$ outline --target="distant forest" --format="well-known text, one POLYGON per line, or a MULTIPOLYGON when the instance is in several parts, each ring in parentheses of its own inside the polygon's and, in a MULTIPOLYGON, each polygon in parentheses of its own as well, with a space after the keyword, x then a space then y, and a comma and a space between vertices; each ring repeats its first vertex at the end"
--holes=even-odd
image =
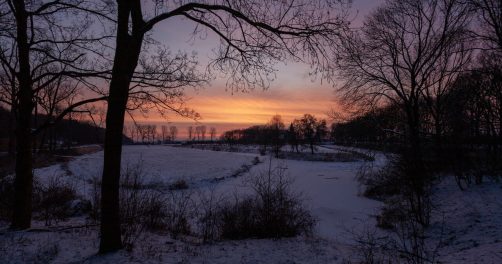
MULTIPOLYGON (((67 147, 75 145, 98 144, 103 144, 105 129, 96 125, 91 121, 78 119, 78 120, 66 118, 57 123, 40 133, 36 138, 36 144, 35 148, 45 150, 52 150, 58 148, 67 147)), ((0 150, 4 151, 8 148, 9 136, 9 129, 0 129, 0 150)), ((10 127, 9 122, 10 116, 11 114, 5 109, 0 107, 0 127, 5 128, 10 127)), ((46 115, 38 115, 37 117, 33 116, 32 121, 33 126, 44 123, 47 117, 46 115)), ((127 144, 132 143, 132 140, 128 137, 124 135, 124 143, 127 144)))
MULTIPOLYGON (((437 99, 428 101, 424 99, 418 102, 418 119, 421 125, 418 133, 424 144, 445 147, 478 147, 485 146, 490 151, 500 150, 502 144, 502 72, 500 66, 495 62, 495 58, 488 59, 486 54, 478 59, 478 65, 469 72, 459 75, 456 81, 451 84, 450 89, 442 93, 441 101, 437 99), (430 112, 432 105, 440 110, 430 112)), ((355 145, 380 148, 384 147, 393 148, 406 144, 408 130, 406 112, 397 103, 391 103, 384 106, 373 108, 363 113, 352 117, 339 120, 332 125, 331 132, 331 138, 338 144, 355 145)))

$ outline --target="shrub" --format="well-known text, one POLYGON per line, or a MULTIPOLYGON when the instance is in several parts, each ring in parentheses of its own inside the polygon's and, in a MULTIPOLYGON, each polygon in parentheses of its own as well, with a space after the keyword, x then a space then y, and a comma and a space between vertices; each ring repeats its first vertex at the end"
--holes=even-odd
POLYGON ((353 263, 376 264, 397 263, 401 263, 398 254, 398 250, 394 247, 397 243, 387 236, 379 236, 375 229, 371 229, 365 228, 362 232, 358 233, 354 233, 355 244, 353 248, 353 253, 351 257, 356 258, 352 261, 347 261, 347 264, 353 263))
POLYGON ((242 199, 237 198, 232 202, 228 202, 220 208, 217 213, 220 218, 220 227, 221 237, 228 239, 261 238, 271 238, 290 237, 302 234, 310 235, 316 223, 315 219, 305 207, 301 196, 292 192, 291 187, 292 181, 285 176, 285 168, 279 167, 266 173, 262 173, 250 181, 253 194, 242 199))
POLYGON ((57 224, 58 222, 67 220, 71 216, 73 215, 72 201, 76 201, 77 196, 74 188, 66 183, 62 181, 60 177, 55 176, 55 177, 50 178, 46 185, 34 181, 34 192, 35 192, 33 204, 34 211, 38 213, 38 218, 45 221, 45 225, 52 225, 53 222, 57 224))
POLYGON ((209 192, 198 192, 198 200, 199 204, 197 208, 198 216, 198 225, 200 234, 204 242, 218 239, 220 235, 219 227, 220 219, 220 215, 218 215, 218 211, 220 211, 222 204, 223 200, 223 196, 217 196, 214 190, 210 190, 209 192))
POLYGON ((144 226, 149 230, 160 230, 166 228, 165 218, 167 214, 166 211, 165 199, 161 195, 160 193, 153 191, 148 191, 143 197, 143 202, 142 200, 143 208, 143 215, 141 218, 144 226))
MULTIPOLYGON (((74 187, 66 183, 58 176, 55 176, 48 179, 48 182, 44 184, 34 179, 33 186, 33 205, 34 219, 43 220, 47 226, 66 220, 75 214, 74 202, 78 199, 74 187)), ((13 177, 5 177, 0 180, 0 220, 9 221, 12 215, 12 210, 14 203, 14 194, 13 177)))
POLYGON ((12 177, 2 177, 4 178, 0 178, 0 220, 7 221, 11 220, 13 206, 14 202, 13 200, 14 198, 14 190, 13 181, 12 177))
POLYGON ((387 200, 385 204, 381 209, 380 213, 376 217, 377 222, 377 226, 383 229, 395 229, 396 225, 401 222, 405 220, 406 216, 404 211, 406 207, 400 199, 396 197, 397 198, 387 200))
POLYGON ((220 230, 222 238, 231 239, 241 239, 253 237, 263 237, 258 227, 260 225, 255 217, 259 208, 255 207, 253 199, 249 198, 241 200, 237 199, 232 203, 228 203, 221 208, 218 213, 220 217, 220 230))
POLYGON ((399 194, 402 186, 403 178, 402 171, 400 170, 401 166, 399 158, 388 156, 388 163, 383 167, 378 170, 374 168, 374 162, 372 161, 364 162, 362 166, 359 169, 356 177, 360 184, 364 185, 364 196, 375 199, 382 200, 399 194))
POLYGON ((165 220, 167 231, 169 231, 173 238, 176 238, 180 235, 185 235, 190 234, 191 230, 190 220, 194 215, 194 210, 195 206, 192 199, 192 192, 185 190, 172 190, 167 194, 166 207, 167 205, 166 211, 165 220))
POLYGON ((189 187, 187 182, 183 179, 179 179, 169 185, 169 190, 179 190, 188 189, 189 187))
POLYGON ((131 250, 136 239, 142 234, 145 229, 159 229, 164 227, 163 220, 165 216, 165 203, 160 194, 152 190, 145 189, 142 180, 144 175, 142 161, 132 165, 127 164, 125 169, 122 171, 119 196, 121 224, 122 238, 125 248, 131 250))
POLYGON ((261 163, 261 161, 259 157, 257 156, 253 158, 252 165, 259 165, 257 164, 261 163))
POLYGON ((94 222, 98 222, 100 218, 101 202, 101 182, 99 178, 94 176, 90 183, 92 184, 92 187, 90 195, 91 197, 91 204, 90 217, 94 222))
MULTIPOLYGON (((141 161, 135 164, 127 164, 121 173, 121 177, 119 197, 122 239, 124 245, 127 250, 132 250, 135 242, 145 231, 153 231, 164 230, 170 232, 173 237, 190 232, 190 226, 189 221, 193 207, 191 199, 191 193, 183 190, 170 190, 167 194, 151 188, 149 188, 154 186, 144 184, 143 180, 144 176, 143 165, 141 161)), ((98 178, 92 180, 93 189, 91 194, 92 198, 92 205, 91 216, 95 221, 99 221, 100 213, 100 196, 101 183, 98 178)))

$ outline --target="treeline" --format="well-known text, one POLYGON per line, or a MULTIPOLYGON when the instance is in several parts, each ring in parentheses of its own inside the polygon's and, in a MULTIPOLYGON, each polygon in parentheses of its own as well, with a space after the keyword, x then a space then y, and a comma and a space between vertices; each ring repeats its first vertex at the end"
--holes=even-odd
POLYGON ((331 125, 330 136, 334 143, 342 145, 354 145, 380 149, 386 147, 387 149, 391 146, 395 146, 403 143, 406 126, 403 122, 403 114, 400 108, 392 104, 392 105, 376 108, 359 115, 350 118, 346 120, 335 122, 331 125))
MULTIPOLYGON (((77 145, 96 144, 102 144, 105 136, 105 129, 97 125, 90 120, 86 120, 79 116, 74 116, 72 119, 70 115, 68 118, 63 119, 34 136, 33 141, 34 141, 33 148, 34 152, 47 151, 51 152, 62 148, 66 148, 77 145)), ((8 129, 0 129, 1 149, 9 149, 9 144, 13 144, 16 142, 10 142, 8 129)), ((5 109, 0 107, 0 127, 8 128, 11 113, 5 109)), ((33 127, 47 122, 48 116, 44 115, 32 116, 32 121, 33 127)), ((130 138, 124 135, 122 141, 126 144, 133 142, 130 138)))
POLYGON ((133 124, 129 126, 124 126, 124 134, 128 135, 132 140, 133 143, 146 144, 156 144, 171 143, 177 141, 178 129, 176 126, 168 126, 164 125, 160 126, 160 131, 156 125, 150 124, 133 124))
POLYGON ((231 144, 257 144, 262 147, 262 151, 266 152, 269 146, 278 157, 280 150, 284 145, 289 144, 292 150, 298 152, 300 151, 300 146, 306 145, 310 150, 314 154, 315 146, 321 142, 327 140, 328 130, 326 120, 317 118, 310 114, 305 114, 304 116, 291 122, 287 128, 280 115, 274 115, 267 124, 248 127, 250 128, 230 130, 222 134, 221 141, 231 144))
MULTIPOLYGON (((368 110, 364 114, 334 125, 332 135, 338 142, 390 148, 395 155, 389 155, 387 164, 376 172, 370 168, 362 168, 359 178, 366 187, 365 194, 385 201, 381 213, 377 218, 380 226, 390 226, 397 230, 397 236, 405 238, 410 246, 397 251, 404 252, 409 263, 433 262, 435 252, 428 251, 424 234, 430 225, 435 206, 433 193, 437 183, 452 175, 462 189, 472 182, 481 184, 484 177, 496 178, 502 174, 501 78, 502 44, 501 1, 490 0, 444 1, 388 0, 365 18, 364 25, 360 28, 352 30, 343 37, 339 47, 341 51, 336 62, 341 83, 338 90, 343 102, 355 110, 368 110)), ((368 262, 395 262, 380 260, 373 260, 368 262)))
MULTIPOLYGON (((159 126, 152 124, 131 124, 133 125, 123 127, 124 135, 127 135, 131 139, 133 143, 144 144, 163 144, 183 141, 183 139, 179 137, 179 128, 175 125, 168 126, 164 125, 159 126)), ((186 141, 196 142, 215 141, 217 138, 217 131, 215 127, 209 127, 209 131, 205 125, 198 126, 187 126, 187 136, 186 141)))
MULTIPOLYGON (((420 138, 425 148, 433 148, 436 153, 440 150, 450 150, 454 148, 462 148, 464 152, 470 152, 482 150, 492 158, 500 158, 502 151, 502 57, 493 53, 482 53, 477 60, 477 66, 468 72, 462 73, 448 89, 443 93, 441 98, 430 101, 421 100, 419 104, 419 121, 421 125, 419 131, 420 138), (429 106, 434 104, 434 108, 429 106)), ((405 145, 408 131, 405 111, 396 104, 390 104, 382 107, 378 107, 345 121, 334 123, 331 129, 331 136, 336 143, 343 144, 353 144, 381 148, 385 147, 391 148, 405 145)))
POLYGON ((210 127, 208 132, 206 125, 201 125, 199 126, 189 126, 187 129, 187 134, 188 138, 186 138, 190 141, 206 141, 208 138, 211 142, 217 139, 217 131, 215 127, 210 127))

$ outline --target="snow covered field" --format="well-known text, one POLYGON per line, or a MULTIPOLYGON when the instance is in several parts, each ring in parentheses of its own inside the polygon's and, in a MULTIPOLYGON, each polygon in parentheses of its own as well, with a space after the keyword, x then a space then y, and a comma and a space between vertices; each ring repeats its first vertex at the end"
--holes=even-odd
MULTIPOLYGON (((251 153, 234 153, 162 146, 125 146, 123 153, 123 168, 141 163, 145 177, 144 184, 155 186, 167 186, 176 180, 183 179, 192 187, 201 188, 214 188, 219 193, 240 192, 246 192, 245 183, 250 174, 256 174, 267 170, 270 162, 269 157, 251 153), (263 162, 251 168, 251 171, 240 177, 230 177, 245 164, 250 166, 254 158, 259 158, 263 162), (224 181, 213 182, 214 179, 221 179, 224 176, 224 181)), ((319 233, 322 237, 335 238, 342 235, 345 230, 350 230, 364 223, 374 224, 370 216, 376 214, 380 203, 358 195, 359 186, 353 177, 359 166, 358 162, 316 162, 272 159, 272 166, 279 165, 286 168, 287 175, 294 179, 294 189, 301 192, 306 196, 308 204, 319 219, 319 233)), ((89 183, 92 179, 101 176, 103 152, 98 152, 93 154, 81 156, 70 162, 65 170, 59 165, 35 170, 36 177, 43 182, 55 176, 62 177, 76 187, 80 194, 86 196, 92 191, 89 183)), ((322 151, 330 151, 324 147, 322 151)))
MULTIPOLYGON (((175 240, 164 234, 153 234, 140 238, 132 252, 123 251, 107 256, 96 256, 99 241, 97 227, 64 229, 65 226, 81 225, 88 222, 82 217, 72 219, 56 228, 45 228, 42 222, 35 222, 32 231, 14 232, 0 231, 0 263, 151 263, 343 263, 353 256, 354 235, 375 227, 375 217, 382 203, 361 196, 355 176, 361 162, 319 162, 272 159, 272 164, 287 167, 287 176, 295 179, 293 187, 307 198, 306 203, 314 216, 319 220, 314 236, 273 240, 269 239, 215 242, 211 244, 202 244, 197 238, 185 237, 175 240)), ((146 184, 160 188, 168 188, 169 184, 181 179, 186 181, 191 190, 211 190, 223 194, 239 194, 247 192, 246 179, 268 169, 270 156, 262 156, 252 153, 223 152, 165 146, 125 146, 123 153, 123 166, 141 163, 146 184), (243 164, 251 169, 234 177, 237 171, 242 170, 243 164), (261 163, 255 164, 255 158, 261 159, 261 163)), ((447 233, 451 243, 444 251, 442 260, 449 263, 502 263, 502 207, 500 202, 501 184, 474 187, 468 191, 474 193, 466 198, 455 186, 446 184, 439 187, 438 197, 441 211, 449 212, 445 221, 453 223, 447 233), (459 208, 460 199, 473 199, 472 204, 485 203, 481 206, 459 208), (499 201, 494 203, 497 196, 499 201)), ((92 180, 100 177, 102 166, 102 151, 75 158, 66 165, 56 165, 35 170, 35 178, 42 182, 58 177, 73 185, 81 196, 89 198, 92 188, 92 180)), ((375 156, 377 164, 385 162, 382 154, 375 156)), ((337 151, 326 146, 323 151, 337 151)))

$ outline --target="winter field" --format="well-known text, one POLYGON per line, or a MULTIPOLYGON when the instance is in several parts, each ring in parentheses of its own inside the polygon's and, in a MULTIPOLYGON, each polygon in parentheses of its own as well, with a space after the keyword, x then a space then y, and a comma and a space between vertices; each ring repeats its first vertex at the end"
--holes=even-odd
MULTIPOLYGON (((5 224, 0 230, 0 263, 360 263, 363 246, 358 239, 371 234, 377 239, 391 235, 376 227, 375 217, 382 203, 361 196, 361 187, 356 179, 356 174, 365 161, 330 162, 277 159, 251 151, 239 152, 214 151, 170 146, 124 146, 122 159, 124 171, 132 167, 141 168, 142 187, 163 192, 176 192, 187 194, 200 205, 202 196, 209 193, 218 197, 236 197, 250 192, 249 181, 255 176, 277 167, 284 168, 286 177, 293 180, 291 188, 305 199, 305 204, 317 221, 313 235, 278 239, 253 239, 204 242, 196 236, 184 235, 173 238, 168 233, 144 231, 135 239, 133 249, 104 256, 97 256, 99 227, 84 214, 47 226, 44 221, 35 221, 31 230, 15 232, 8 231, 5 224), (173 190, 173 186, 182 180, 186 186, 179 190, 173 190)), ((500 183, 488 183, 478 186, 472 186, 464 192, 460 191, 453 181, 445 178, 437 187, 433 196, 438 206, 427 235, 430 247, 437 251, 437 258, 443 263, 502 263, 502 187, 500 183)), ((72 186, 80 197, 76 204, 92 201, 95 193, 95 182, 101 175, 103 151, 76 157, 69 162, 35 170, 35 180, 41 184, 47 184, 56 179, 72 186)), ((322 146, 319 152, 326 153, 346 152, 344 148, 333 146, 322 146)), ((373 153, 377 167, 385 163, 385 156, 380 153, 373 153)))

